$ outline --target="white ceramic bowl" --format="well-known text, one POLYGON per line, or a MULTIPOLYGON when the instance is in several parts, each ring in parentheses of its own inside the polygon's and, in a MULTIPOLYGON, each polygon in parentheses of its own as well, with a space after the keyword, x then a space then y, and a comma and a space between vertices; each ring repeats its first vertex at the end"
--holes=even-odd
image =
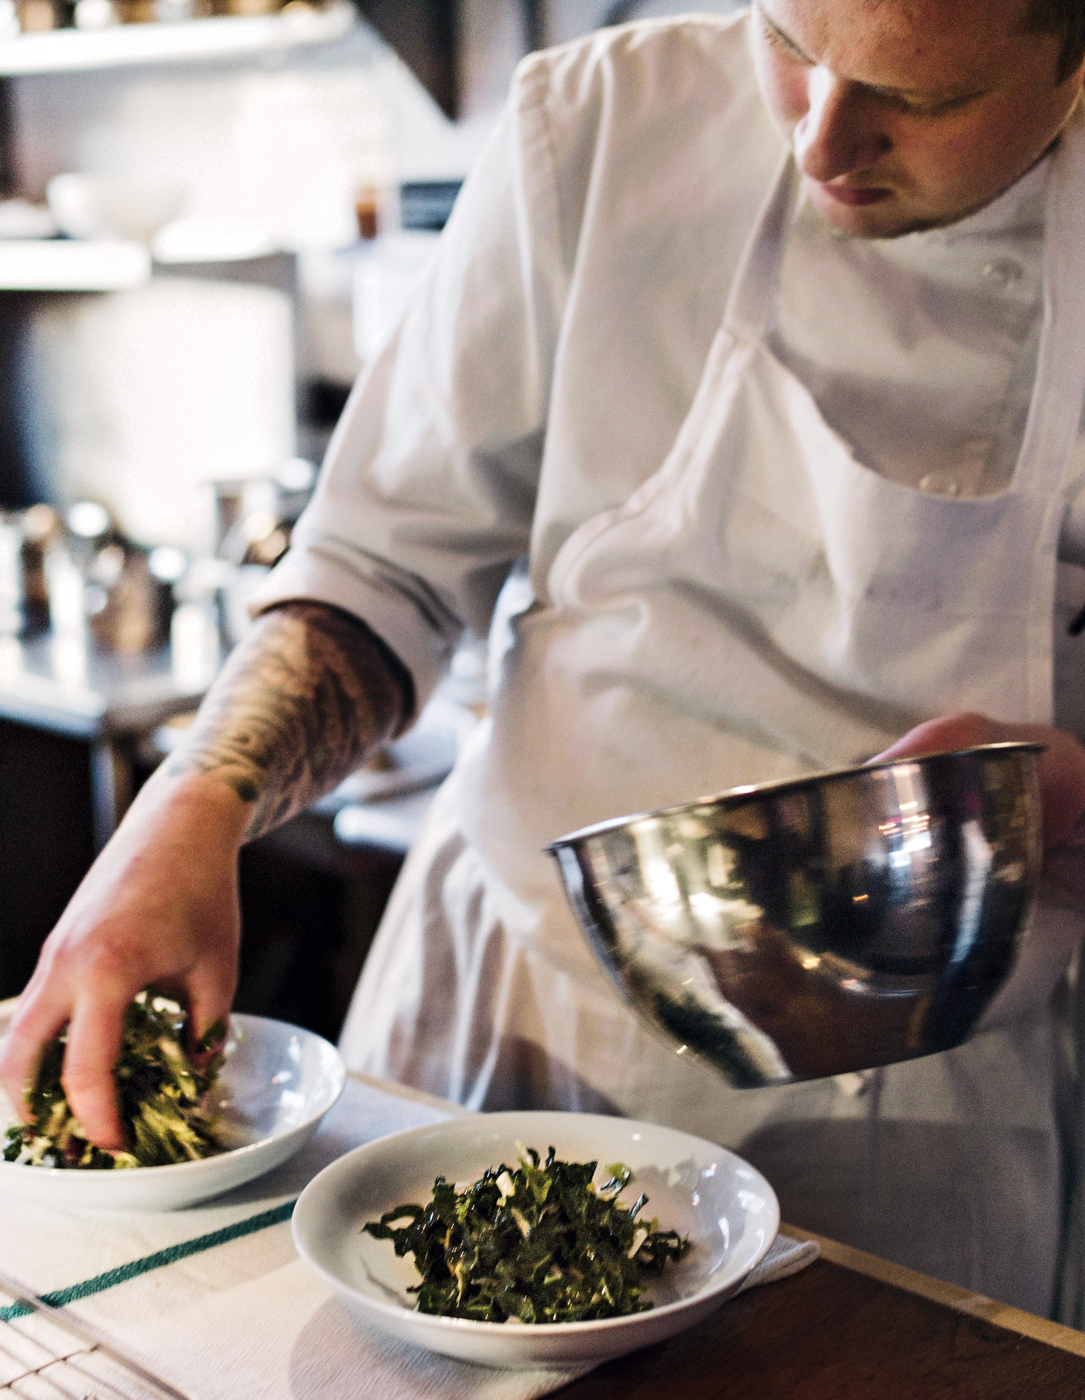
POLYGON ((674 1130, 622 1118, 550 1112, 511 1112, 465 1117, 395 1134, 349 1152, 320 1172, 303 1192, 293 1214, 293 1235, 299 1254, 361 1318, 399 1339, 463 1360, 497 1367, 572 1366, 620 1355, 668 1337, 700 1320, 735 1292, 772 1243, 780 1220, 775 1193, 761 1174, 725 1148, 674 1130), (652 1310, 610 1320, 536 1325, 487 1323, 417 1313, 407 1287, 419 1281, 412 1258, 396 1259, 391 1243, 363 1233, 363 1225, 402 1203, 428 1201, 437 1175, 455 1182, 475 1181, 490 1165, 517 1163, 519 1142, 544 1154, 553 1145, 562 1161, 624 1162, 635 1174, 622 1199, 648 1193, 645 1217, 689 1236, 691 1251, 651 1284, 652 1310))
POLYGON ((62 232, 75 238, 120 238, 149 243, 157 232, 176 217, 184 205, 186 193, 182 186, 172 183, 150 184, 114 177, 68 172, 53 177, 47 184, 46 197, 51 214, 62 232))
POLYGON ((222 1128, 227 1141, 236 1144, 229 1151, 203 1160, 164 1166, 116 1170, 73 1170, 0 1162, 0 1193, 60 1209, 171 1210, 217 1195, 269 1171, 291 1157, 307 1143, 344 1088, 346 1070, 336 1049, 321 1037, 298 1027, 261 1017, 239 1014, 232 1016, 225 1063, 220 1081, 223 1107, 222 1128))

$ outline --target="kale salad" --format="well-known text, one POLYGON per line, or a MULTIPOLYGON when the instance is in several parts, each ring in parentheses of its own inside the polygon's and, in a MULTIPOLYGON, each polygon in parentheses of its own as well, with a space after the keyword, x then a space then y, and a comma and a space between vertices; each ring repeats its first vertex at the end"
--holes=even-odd
POLYGON ((60 1080, 67 1030, 50 1042, 43 1055, 36 1083, 27 1095, 34 1121, 7 1128, 2 1155, 7 1162, 56 1168, 109 1169, 164 1165, 202 1159, 227 1149, 218 1141, 212 1092, 223 1060, 219 1047, 225 1035, 221 1022, 212 1027, 198 1044, 196 1056, 190 1056, 185 1046, 186 1013, 175 1000, 145 991, 138 995, 127 1011, 122 1047, 114 1072, 127 1150, 110 1153, 88 1142, 72 1113, 60 1080))
POLYGON ((438 1176, 429 1203, 398 1206, 362 1228, 377 1238, 392 1241, 398 1257, 411 1253, 422 1281, 408 1290, 417 1295, 416 1311, 487 1322, 560 1323, 618 1317, 651 1309, 644 1282, 687 1253, 688 1240, 639 1217, 648 1199, 643 1193, 628 1207, 616 1200, 634 1176, 622 1163, 605 1167, 609 1179, 594 1185, 598 1162, 572 1163, 557 1160, 552 1146, 543 1161, 536 1150, 518 1145, 521 1160, 515 1169, 504 1164, 488 1169, 478 1181, 461 1188, 438 1176))

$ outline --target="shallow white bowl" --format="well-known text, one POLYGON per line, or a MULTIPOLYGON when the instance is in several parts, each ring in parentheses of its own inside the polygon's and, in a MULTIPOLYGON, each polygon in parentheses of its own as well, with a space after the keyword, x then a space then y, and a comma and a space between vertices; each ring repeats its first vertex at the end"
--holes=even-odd
POLYGON ((0 1162, 0 1193, 60 1209, 171 1210, 219 1194, 263 1174, 295 1154, 309 1140, 342 1091, 346 1072, 337 1050, 320 1036, 286 1023, 238 1013, 232 1016, 220 1086, 223 1108, 221 1129, 232 1150, 204 1160, 164 1166, 116 1170, 71 1170, 0 1162))
POLYGON ((320 1172, 303 1192, 293 1214, 293 1239, 301 1257, 366 1321, 402 1340, 460 1359, 497 1367, 572 1366, 620 1355, 658 1341, 696 1323, 730 1296, 770 1247, 780 1223, 775 1193, 761 1174, 725 1148, 674 1130, 621 1118, 553 1112, 511 1112, 464 1117, 392 1135, 349 1152, 320 1172), (476 1180, 489 1166, 518 1162, 518 1141, 544 1154, 552 1144, 563 1161, 625 1163, 635 1174, 622 1199, 648 1193, 644 1216, 690 1237, 691 1251, 651 1284, 652 1310, 611 1320, 537 1325, 486 1323, 417 1313, 408 1286, 419 1281, 412 1258, 395 1258, 392 1243, 364 1234, 361 1226, 402 1203, 428 1201, 437 1175, 457 1183, 476 1180))
POLYGON ((157 231, 174 219, 184 205, 186 190, 176 183, 146 183, 127 179, 76 172, 67 172, 53 177, 47 184, 46 197, 49 209, 60 230, 71 237, 87 239, 113 238, 128 239, 149 243, 157 231))

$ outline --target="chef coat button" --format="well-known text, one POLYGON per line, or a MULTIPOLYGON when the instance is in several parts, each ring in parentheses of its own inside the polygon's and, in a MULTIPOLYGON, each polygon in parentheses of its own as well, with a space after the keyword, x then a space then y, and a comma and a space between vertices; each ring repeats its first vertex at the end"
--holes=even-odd
POLYGON ((953 497, 960 495, 960 487, 958 481, 953 477, 943 472, 933 471, 922 477, 919 482, 920 489, 928 493, 953 497))
POLYGON ((1023 275, 1023 270, 1019 262, 1010 258, 997 258, 986 263, 982 269, 982 277, 990 284, 1001 289, 1013 287, 1019 283, 1023 275))

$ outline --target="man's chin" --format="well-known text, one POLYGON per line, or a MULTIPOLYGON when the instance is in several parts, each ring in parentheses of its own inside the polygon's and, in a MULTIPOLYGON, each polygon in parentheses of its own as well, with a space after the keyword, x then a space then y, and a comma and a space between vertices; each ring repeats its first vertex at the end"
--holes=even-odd
POLYGON ((887 191, 886 197, 870 203, 850 203, 829 193, 825 186, 804 177, 803 184, 812 207, 833 232, 841 237, 876 239, 890 239, 953 225, 975 213, 998 195, 997 191, 988 198, 951 211, 935 212, 915 208, 906 198, 891 190, 887 191))
POLYGON ((828 191, 824 186, 804 179, 807 195, 813 208, 833 232, 843 237, 876 239, 897 237, 953 222, 959 215, 940 219, 909 208, 897 193, 889 189, 879 198, 866 202, 852 202, 828 191))
POLYGON ((917 216, 916 211, 907 209, 893 190, 886 190, 879 198, 867 203, 852 203, 811 179, 804 179, 806 194, 816 214, 841 238, 898 238, 924 228, 931 228, 930 222, 917 216))

